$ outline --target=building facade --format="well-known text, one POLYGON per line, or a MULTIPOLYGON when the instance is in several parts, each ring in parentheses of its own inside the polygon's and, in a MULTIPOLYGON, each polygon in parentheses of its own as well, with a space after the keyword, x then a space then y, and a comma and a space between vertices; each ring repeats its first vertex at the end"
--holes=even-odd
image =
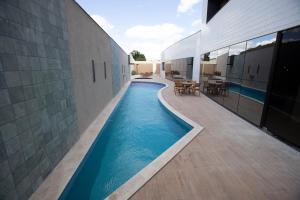
POLYGON ((175 60, 179 57, 184 58, 193 57, 193 80, 201 82, 202 91, 210 98, 259 127, 265 127, 268 131, 293 145, 300 146, 300 122, 299 97, 300 93, 299 65, 300 39, 300 1, 296 0, 279 1, 255 0, 203 0, 202 23, 201 29, 191 43, 191 37, 184 39, 162 52, 162 60, 166 63, 170 60, 175 60), (182 49, 194 49, 188 51, 189 55, 181 54, 182 49))
POLYGON ((74 0, 57 0, 47 1, 28 0, 26 1, 0 1, 0 199, 28 199, 42 182, 78 139, 83 132, 129 79, 128 55, 91 18, 74 0))

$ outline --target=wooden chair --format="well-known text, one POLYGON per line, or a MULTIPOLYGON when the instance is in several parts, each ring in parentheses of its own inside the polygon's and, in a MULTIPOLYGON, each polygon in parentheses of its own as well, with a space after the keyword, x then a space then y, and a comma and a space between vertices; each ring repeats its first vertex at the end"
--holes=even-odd
POLYGON ((223 82, 220 88, 219 89, 220 94, 224 96, 227 96, 228 94, 228 88, 229 86, 227 82, 223 82))
POLYGON ((214 92, 214 87, 207 82, 209 81, 204 81, 203 84, 203 91, 204 93, 206 89, 206 93, 211 94, 214 92))
POLYGON ((200 83, 196 83, 196 81, 192 81, 192 84, 190 88, 190 93, 194 94, 195 95, 196 93, 197 91, 200 97, 200 83))
POLYGON ((181 94, 180 95, 184 92, 184 87, 181 81, 182 80, 175 80, 174 91, 175 95, 177 94, 181 94))

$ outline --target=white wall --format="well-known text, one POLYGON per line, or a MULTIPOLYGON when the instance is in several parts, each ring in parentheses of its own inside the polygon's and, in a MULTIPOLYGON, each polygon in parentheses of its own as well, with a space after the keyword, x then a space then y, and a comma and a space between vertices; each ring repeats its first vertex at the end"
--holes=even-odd
MULTIPOLYGON (((190 57, 194 57, 193 65, 193 76, 193 80, 199 80, 199 73, 197 73, 197 67, 194 67, 195 65, 199 65, 200 67, 200 56, 199 52, 200 42, 200 32, 197 32, 175 43, 163 51, 161 55, 162 62, 177 59, 190 57)), ((163 73, 162 71, 161 69, 161 73, 163 73)))
MULTIPOLYGON (((300 0, 230 0, 207 24, 203 24, 201 34, 201 42, 200 50, 201 54, 240 42, 253 38, 285 29, 295 26, 300 25, 300 0)), ((206 22, 207 0, 204 0, 203 5, 203 22, 206 22)))
POLYGON ((197 37, 199 37, 200 33, 201 32, 197 32, 175 43, 166 49, 162 52, 162 61, 166 61, 176 59, 191 57, 193 57, 195 54, 196 45, 197 37))
POLYGON ((194 57, 193 70, 193 80, 199 81, 200 65, 200 56, 205 53, 247 40, 264 35, 300 25, 300 0, 231 0, 206 24, 206 18, 207 4, 208 0, 203 0, 203 4, 202 19, 203 23, 201 27, 201 31, 174 44, 162 52, 162 61, 190 57, 194 57))

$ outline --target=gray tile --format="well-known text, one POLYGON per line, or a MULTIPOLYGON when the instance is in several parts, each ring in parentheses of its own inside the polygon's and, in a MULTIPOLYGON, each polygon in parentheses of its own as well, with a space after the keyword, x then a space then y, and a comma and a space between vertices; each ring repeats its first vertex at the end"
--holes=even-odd
POLYGON ((26 101, 26 110, 27 114, 30 114, 35 112, 39 110, 39 106, 38 101, 37 99, 31 99, 33 100, 26 101))
POLYGON ((28 116, 30 120, 30 123, 31 127, 38 126, 36 125, 41 125, 41 113, 39 112, 35 112, 33 113, 29 116, 28 116))
POLYGON ((21 117, 26 115, 26 107, 24 102, 19 102, 21 103, 14 104, 13 107, 14 108, 15 118, 17 119, 21 117))
POLYGON ((40 170, 40 165, 38 164, 30 173, 29 175, 32 183, 32 186, 33 190, 37 189, 40 184, 41 184, 43 180, 43 176, 42 178, 40 170))
POLYGON ((43 148, 45 143, 44 144, 43 131, 41 126, 34 126, 32 129, 32 133, 34 140, 35 145, 37 149, 43 148))
POLYGON ((24 91, 24 94, 25 100, 28 100, 32 99, 36 97, 36 95, 35 91, 34 86, 25 86, 23 87, 24 91))
POLYGON ((24 85, 31 85, 33 82, 32 74, 31 71, 21 71, 20 73, 23 86, 24 85))
POLYGON ((11 156, 12 155, 21 149, 21 144, 19 140, 19 137, 17 136, 14 137, 6 141, 3 141, 6 149, 7 155, 7 156, 11 156))
POLYGON ((25 160, 27 160, 33 156, 36 152, 36 147, 34 143, 32 141, 31 143, 27 143, 26 146, 24 146, 22 150, 24 155, 25 160))
POLYGON ((48 65, 47 58, 40 58, 41 70, 47 70, 48 69, 48 65))
POLYGON ((44 157, 42 161, 40 163, 40 168, 41 176, 44 178, 46 178, 51 171, 51 164, 48 158, 46 157, 44 157))
POLYGON ((11 175, 10 175, 3 179, 0 179, 0 199, 7 200, 13 200, 18 199, 17 192, 16 192, 14 183, 13 179, 11 175))
POLYGON ((7 87, 7 83, 6 85, 5 77, 3 72, 0 72, 0 89, 8 88, 7 87))
POLYGON ((10 36, 10 25, 9 21, 4 19, 0 18, 0 27, 1 35, 6 36, 10 36))
POLYGON ((33 169, 38 166, 43 159, 46 155, 47 154, 45 154, 43 149, 38 149, 34 155, 29 158, 31 159, 26 160, 26 165, 28 169, 33 169))
POLYGON ((41 67, 40 61, 38 57, 31 57, 30 60, 30 65, 33 71, 34 70, 40 70, 40 65, 41 67))
POLYGON ((18 64, 18 65, 21 71, 22 70, 31 70, 30 62, 29 61, 29 57, 25 56, 17 56, 18 64))
POLYGON ((43 80, 42 73, 39 71, 32 71, 32 75, 33 81, 34 84, 43 82, 43 80))
POLYGON ((5 13, 6 8, 5 4, 0 4, 0 17, 4 18, 8 18, 6 16, 6 11, 5 13))
MULTIPOLYGON (((42 44, 37 46, 38 50, 38 55, 41 57, 45 58, 47 56, 44 45, 42 44)), ((41 62, 41 59, 40 60, 41 62)))
POLYGON ((46 100, 46 104, 49 105, 51 105, 55 103, 54 97, 53 94, 49 94, 45 96, 46 100))
POLYGON ((22 179, 26 177, 26 176, 29 172, 30 171, 27 167, 25 161, 23 164, 14 170, 12 170, 12 174, 15 185, 19 184, 22 180, 22 179))
POLYGON ((26 147, 26 146, 34 141, 33 135, 31 129, 29 129, 21 133, 19 133, 19 136, 18 134, 21 144, 22 147, 26 147))
POLYGON ((21 166, 23 163, 24 165, 25 160, 24 155, 22 151, 18 151, 16 152, 10 156, 8 158, 8 162, 11 170, 14 170, 21 166))
MULTIPOLYGON (((3 71, 3 66, 1 58, 0 59, 0 71, 3 71)), ((0 47, 1 49, 1 45, 0 47)), ((0 37, 1 37, 1 36, 0 35, 0 37)))
POLYGON ((15 124, 13 123, 8 123, 0 127, 0 131, 2 138, 3 141, 6 141, 16 136, 17 134, 17 128, 15 124))
POLYGON ((24 91, 22 86, 18 87, 9 88, 9 91, 10 99, 13 104, 21 102, 25 100, 24 91))
POLYGON ((13 109, 14 108, 10 105, 6 105, 8 106, 4 106, 0 108, 0 126, 7 122, 12 121, 15 117, 13 109))
POLYGON ((38 99, 38 101, 40 109, 44 109, 46 107, 46 103, 45 96, 40 96, 38 99))
POLYGON ((0 55, 1 57, 3 68, 4 71, 16 71, 20 68, 18 68, 18 63, 17 56, 12 54, 2 54, 0 55))
POLYGON ((4 72, 5 80, 8 87, 14 87, 22 85, 22 83, 20 75, 18 71, 12 71, 10 72, 4 72))
POLYGON ((10 100, 9 96, 8 91, 7 89, 0 89, 0 107, 5 105, 10 104, 10 100))
POLYGON ((11 54, 15 53, 14 44, 14 39, 4 36, 0 36, 0 53, 7 53, 11 54))
POLYGON ((4 74, 3 72, 0 72, 0 89, 8 88, 7 87, 5 79, 4 74))
POLYGON ((8 161, 4 161, 0 163, 0 180, 4 179, 5 178, 11 174, 9 166, 8 161))
POLYGON ((24 131, 25 131, 30 128, 30 121, 28 117, 26 116, 24 117, 22 117, 16 120, 17 132, 20 133, 24 131))
POLYGON ((0 163, 1 163, 7 160, 7 155, 5 147, 1 136, 0 134, 0 163))

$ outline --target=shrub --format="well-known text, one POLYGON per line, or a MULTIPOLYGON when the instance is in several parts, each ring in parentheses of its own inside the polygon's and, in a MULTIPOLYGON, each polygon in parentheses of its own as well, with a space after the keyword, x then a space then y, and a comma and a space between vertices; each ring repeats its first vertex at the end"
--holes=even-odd
POLYGON ((135 70, 134 69, 131 73, 131 75, 136 75, 137 74, 135 70))

